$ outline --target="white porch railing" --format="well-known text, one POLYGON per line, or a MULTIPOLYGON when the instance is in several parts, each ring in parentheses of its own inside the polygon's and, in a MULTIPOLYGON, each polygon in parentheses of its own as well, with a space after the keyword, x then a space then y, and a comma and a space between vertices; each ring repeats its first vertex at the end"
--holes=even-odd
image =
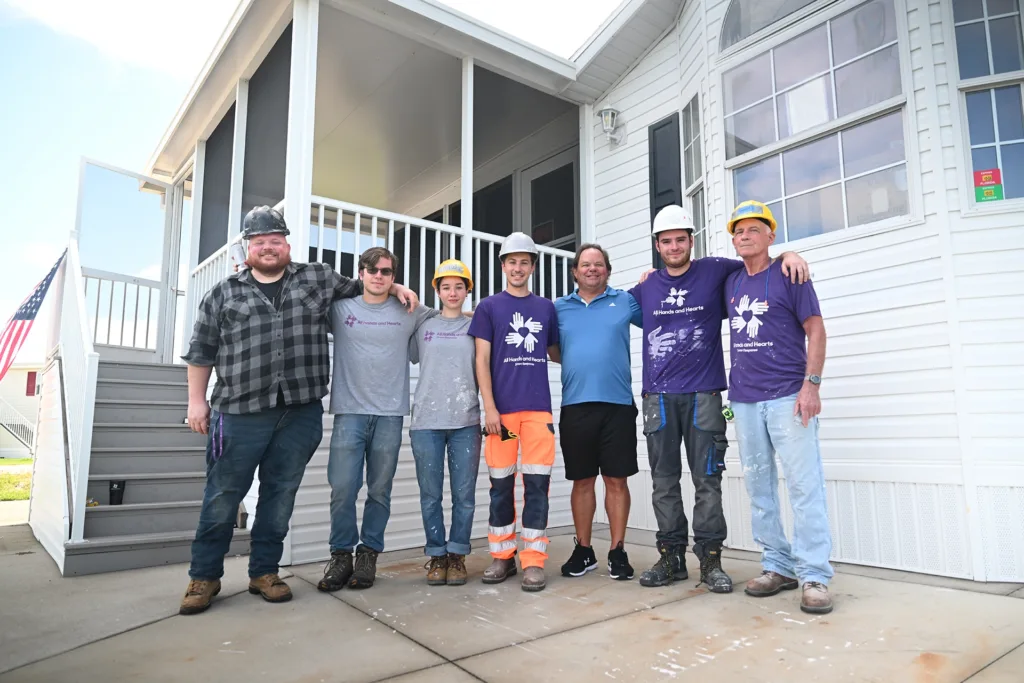
MULTIPOLYGON (((465 233, 461 228, 332 199, 314 196, 312 200, 310 221, 309 260, 327 263, 344 275, 357 278, 358 255, 372 246, 385 246, 397 256, 399 261, 397 281, 413 289, 427 306, 440 305, 430 284, 436 264, 447 258, 462 258, 462 242, 465 233)), ((502 290, 505 284, 498 255, 503 237, 471 230, 469 265, 474 277, 473 303, 502 290)), ((554 299, 571 291, 570 264, 574 253, 547 247, 537 247, 541 253, 531 288, 538 295, 554 299)))
POLYGON ((161 282, 152 280, 87 268, 81 268, 84 298, 87 303, 93 344, 104 345, 131 349, 156 351, 157 345, 161 282))
POLYGON ((71 486, 73 507, 71 541, 81 541, 83 537, 86 495, 87 491, 99 355, 94 348, 85 297, 85 280, 80 263, 77 238, 73 236, 69 245, 63 283, 59 340, 59 353, 63 367, 65 406, 67 417, 67 435, 71 465, 71 486))
POLYGON ((33 450, 35 438, 35 427, 34 423, 30 421, 13 406, 0 396, 0 425, 4 428, 21 443, 31 451, 33 450))

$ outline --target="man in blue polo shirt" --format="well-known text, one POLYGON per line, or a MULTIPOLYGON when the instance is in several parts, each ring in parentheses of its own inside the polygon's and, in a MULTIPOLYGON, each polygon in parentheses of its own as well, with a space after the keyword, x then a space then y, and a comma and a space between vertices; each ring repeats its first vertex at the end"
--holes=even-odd
POLYGON ((627 478, 638 472, 636 422, 638 411, 632 398, 629 324, 642 324, 641 308, 629 293, 607 287, 611 267, 607 252, 597 244, 584 244, 577 251, 572 263, 572 272, 577 285, 576 291, 555 301, 559 331, 559 348, 551 353, 553 361, 561 362, 562 402, 559 426, 566 478, 573 481, 571 500, 577 542, 571 557, 562 567, 562 576, 581 576, 597 567, 597 560, 591 545, 592 522, 596 509, 595 485, 598 474, 602 475, 605 486, 605 505, 611 530, 611 548, 608 555, 609 574, 613 579, 628 580, 634 576, 624 548, 624 535, 629 514, 630 500, 627 478))

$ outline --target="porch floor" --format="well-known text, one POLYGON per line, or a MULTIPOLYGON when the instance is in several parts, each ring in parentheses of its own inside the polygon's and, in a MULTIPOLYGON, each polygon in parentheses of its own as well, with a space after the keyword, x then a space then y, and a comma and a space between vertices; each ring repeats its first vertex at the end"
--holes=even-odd
MULTIPOLYGON (((229 558, 223 591, 205 615, 178 617, 176 604, 186 585, 186 568, 180 565, 63 580, 26 525, 0 527, 0 602, 3 619, 0 659, 0 681, 183 681, 206 680, 459 682, 464 681, 595 681, 599 680, 830 681, 1020 683, 1024 659, 1024 587, 1012 584, 984 584, 842 565, 833 584, 836 612, 821 618, 799 612, 797 591, 759 600, 737 591, 727 596, 709 594, 692 579, 663 589, 643 589, 635 582, 609 581, 603 563, 608 533, 599 530, 595 544, 603 567, 580 579, 553 576, 572 548, 571 530, 553 538, 548 589, 538 594, 522 593, 516 577, 500 586, 483 586, 478 578, 490 558, 478 548, 468 560, 472 581, 462 588, 426 587, 419 551, 394 552, 381 557, 377 586, 368 591, 319 594, 314 587, 323 565, 294 566, 291 583, 296 599, 284 605, 267 604, 245 592, 245 558, 229 558)), ((725 566, 738 585, 760 572, 755 554, 728 551, 725 566)), ((651 533, 630 532, 630 559, 638 571, 657 559, 651 533)), ((696 574, 696 561, 688 556, 690 572, 696 574)))

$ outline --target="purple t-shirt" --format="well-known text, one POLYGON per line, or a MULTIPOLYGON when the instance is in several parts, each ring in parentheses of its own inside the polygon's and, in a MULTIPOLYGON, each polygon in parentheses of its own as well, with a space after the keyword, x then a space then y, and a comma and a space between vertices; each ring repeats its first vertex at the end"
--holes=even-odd
POLYGON ((643 313, 643 391, 651 393, 687 393, 725 390, 726 382, 721 335, 721 322, 725 316, 724 289, 727 277, 743 266, 742 261, 713 257, 705 257, 693 261, 682 276, 672 277, 663 269, 651 274, 646 281, 631 289, 630 293, 640 305, 643 313))
POLYGON ((491 377, 494 400, 500 415, 524 411, 552 412, 547 366, 547 347, 558 344, 558 325, 553 301, 531 294, 525 297, 516 297, 504 291, 481 300, 475 311, 468 335, 491 342, 491 377))
POLYGON ((810 316, 821 316, 819 303, 812 283, 794 284, 781 272, 781 262, 775 262, 766 270, 750 277, 744 268, 729 276, 726 289, 731 341, 730 350, 731 362, 729 396, 731 401, 749 403, 775 399, 798 393, 806 375, 806 336, 803 324, 810 316))

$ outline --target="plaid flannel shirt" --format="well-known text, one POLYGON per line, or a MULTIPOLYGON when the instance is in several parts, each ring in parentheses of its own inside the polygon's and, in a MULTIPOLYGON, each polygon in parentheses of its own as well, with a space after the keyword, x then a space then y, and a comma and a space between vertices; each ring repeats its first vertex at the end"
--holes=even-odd
POLYGON ((188 351, 182 358, 192 366, 215 366, 217 379, 211 397, 211 406, 220 412, 232 414, 252 413, 275 407, 280 388, 287 406, 321 400, 328 392, 329 370, 328 336, 331 304, 336 299, 354 297, 362 293, 362 283, 339 274, 321 263, 292 263, 287 266, 276 311, 257 285, 248 268, 219 282, 201 301, 188 351))

